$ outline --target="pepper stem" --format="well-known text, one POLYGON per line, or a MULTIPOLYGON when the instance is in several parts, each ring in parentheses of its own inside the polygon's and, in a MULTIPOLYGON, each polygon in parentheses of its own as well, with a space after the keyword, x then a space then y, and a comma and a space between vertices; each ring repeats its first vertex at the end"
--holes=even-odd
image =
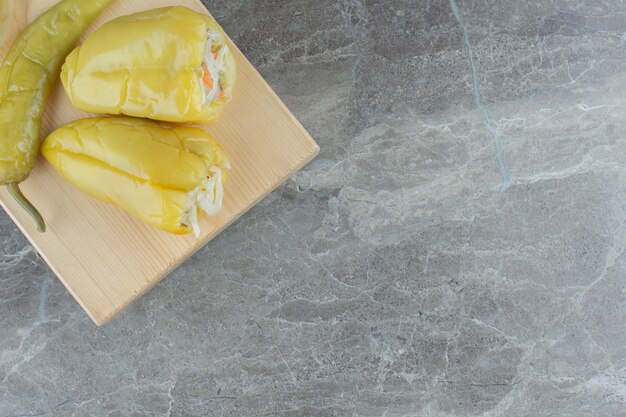
POLYGON ((19 183, 11 183, 6 185, 8 191, 11 195, 26 212, 32 217, 35 222, 37 226, 37 230, 42 233, 46 231, 46 226, 44 221, 41 215, 35 207, 31 203, 23 194, 19 187, 19 183))

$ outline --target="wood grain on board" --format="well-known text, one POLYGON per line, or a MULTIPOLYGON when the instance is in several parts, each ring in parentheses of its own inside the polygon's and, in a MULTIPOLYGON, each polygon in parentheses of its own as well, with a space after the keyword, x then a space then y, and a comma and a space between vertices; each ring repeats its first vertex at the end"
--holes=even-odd
MULTIPOLYGON (((231 45, 238 64, 238 77, 234 98, 217 124, 206 126, 226 149, 233 166, 225 186, 224 208, 218 216, 201 221, 202 235, 196 240, 193 235, 175 236, 143 224, 117 208, 100 202, 82 193, 58 175, 41 156, 30 178, 22 184, 22 190, 45 217, 48 229, 46 233, 38 233, 33 222, 2 189, 0 193, 0 203, 93 321, 100 325, 106 323, 285 180, 317 155, 320 149, 253 67, 235 46, 231 45)), ((86 34, 115 17, 157 7, 181 5, 202 13, 208 13, 199 0, 116 0, 94 23, 86 34)), ((73 120, 91 116, 72 107, 58 82, 47 104, 42 129, 42 138, 59 126, 73 120)), ((56 1, 52 0, 22 0, 14 3, 13 17, 0 53, 4 55, 20 30, 56 1)))

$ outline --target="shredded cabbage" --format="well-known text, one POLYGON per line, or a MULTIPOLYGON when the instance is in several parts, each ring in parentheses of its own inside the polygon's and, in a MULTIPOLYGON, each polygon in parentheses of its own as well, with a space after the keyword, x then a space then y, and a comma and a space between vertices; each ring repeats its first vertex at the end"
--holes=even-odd
POLYGON ((213 81, 213 85, 212 88, 208 88, 204 83, 201 83, 203 87, 203 104, 213 103, 219 96, 220 75, 226 70, 225 63, 225 58, 228 48, 219 32, 211 28, 207 33, 208 38, 204 58, 204 63, 213 81), (213 53, 213 46, 219 47, 217 60, 213 53))
POLYGON ((223 171, 221 167, 212 167, 210 170, 210 175, 195 189, 188 193, 187 211, 183 223, 190 224, 197 239, 200 235, 200 231, 198 215, 198 207, 209 216, 214 216, 221 210, 224 193, 222 182, 223 176, 223 171))

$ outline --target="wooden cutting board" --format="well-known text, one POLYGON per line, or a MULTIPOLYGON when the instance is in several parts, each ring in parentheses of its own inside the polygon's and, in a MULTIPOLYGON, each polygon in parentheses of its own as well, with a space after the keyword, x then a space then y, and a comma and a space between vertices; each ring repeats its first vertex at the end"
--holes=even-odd
MULTIPOLYGON (((238 49, 231 44, 238 64, 238 82, 233 100, 217 124, 206 126, 218 139, 227 151, 233 166, 225 186, 224 208, 218 216, 201 221, 202 235, 196 240, 193 235, 175 236, 145 225, 115 207, 100 202, 82 193, 58 175, 41 156, 33 173, 22 186, 22 190, 40 211, 47 222, 48 232, 39 234, 33 222, 1 188, 0 203, 70 292, 97 325, 105 324, 255 204, 318 154, 319 147, 238 49)), ((208 13, 199 0, 116 0, 93 24, 87 34, 114 17, 157 7, 181 5, 202 13, 208 13)), ((42 130, 42 138, 59 126, 75 119, 92 116, 72 108, 59 82, 47 104, 42 130)), ((55 4, 55 0, 18 0, 14 5, 12 23, 0 52, 3 57, 19 31, 46 9, 55 4)))

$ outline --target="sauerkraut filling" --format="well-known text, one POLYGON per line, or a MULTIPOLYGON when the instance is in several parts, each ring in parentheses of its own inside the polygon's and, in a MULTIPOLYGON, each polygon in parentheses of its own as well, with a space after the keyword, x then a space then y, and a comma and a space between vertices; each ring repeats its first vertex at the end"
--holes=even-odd
POLYGON ((227 163, 222 167, 215 166, 209 169, 210 175, 203 180, 201 184, 189 193, 188 196, 185 214, 180 222, 184 225, 191 226, 196 237, 200 236, 199 218, 198 214, 199 210, 203 211, 209 216, 214 216, 221 210, 224 193, 223 184, 223 169, 229 169, 231 165, 227 163))
POLYGON ((211 28, 207 33, 208 37, 202 69, 202 78, 201 78, 203 89, 203 104, 207 105, 225 98, 224 88, 226 65, 225 61, 228 51, 228 47, 221 33, 211 28))

